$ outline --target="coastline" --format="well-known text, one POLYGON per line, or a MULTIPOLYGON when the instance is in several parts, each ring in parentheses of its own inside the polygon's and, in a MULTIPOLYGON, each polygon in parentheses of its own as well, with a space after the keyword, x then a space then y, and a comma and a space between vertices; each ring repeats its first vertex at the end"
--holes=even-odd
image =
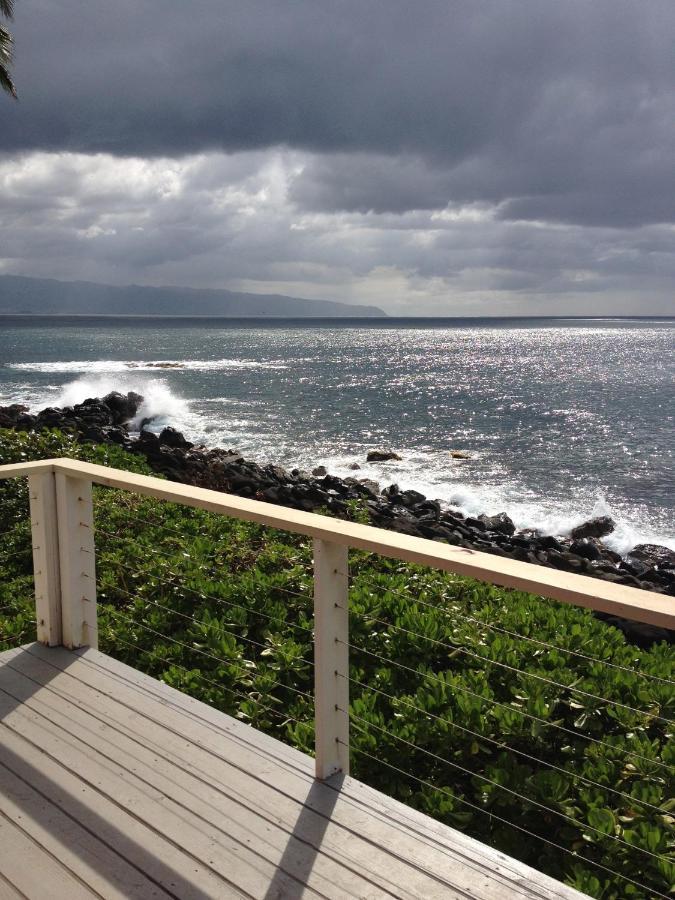
POLYGON ((602 538, 613 531, 614 523, 607 516, 591 520, 574 529, 569 538, 558 538, 533 531, 518 531, 507 514, 468 516, 415 490, 401 490, 395 483, 382 487, 369 479, 356 477, 339 478, 319 467, 310 472, 269 464, 261 465, 233 450, 195 445, 170 426, 157 434, 142 427, 138 436, 128 429, 144 399, 133 392, 125 395, 114 392, 101 399, 90 399, 72 407, 48 408, 32 415, 24 405, 0 406, 0 427, 23 431, 56 428, 72 434, 78 441, 117 445, 144 457, 153 470, 169 479, 314 512, 324 510, 341 518, 357 518, 379 527, 593 577, 669 595, 675 595, 675 551, 655 545, 637 545, 624 558, 604 544, 602 538))

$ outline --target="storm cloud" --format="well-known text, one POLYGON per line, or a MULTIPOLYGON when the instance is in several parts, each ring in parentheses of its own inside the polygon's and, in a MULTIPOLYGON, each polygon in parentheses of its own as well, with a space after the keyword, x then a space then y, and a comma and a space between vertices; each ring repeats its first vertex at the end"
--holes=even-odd
POLYGON ((428 0, 424 3, 295 0, 284 3, 156 0, 121 0, 113 5, 79 0, 18 0, 15 28, 19 104, 0 98, 0 270, 67 278, 222 286, 377 302, 395 312, 520 311, 580 311, 588 295, 602 312, 672 311, 673 241, 675 233, 675 7, 671 0, 482 0, 428 0))

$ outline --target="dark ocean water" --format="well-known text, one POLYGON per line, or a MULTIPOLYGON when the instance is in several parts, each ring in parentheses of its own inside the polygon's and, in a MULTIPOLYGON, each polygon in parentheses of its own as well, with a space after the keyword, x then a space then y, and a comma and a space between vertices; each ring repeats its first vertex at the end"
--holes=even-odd
POLYGON ((675 319, 487 319, 277 320, 58 318, 0 318, 0 403, 24 402, 35 408, 72 403, 113 390, 137 390, 147 398, 143 415, 156 415, 156 429, 169 422, 197 441, 236 448, 256 460, 310 468, 320 463, 336 474, 375 477, 384 485, 395 481, 474 513, 506 510, 519 525, 561 535, 590 514, 609 511, 620 523, 610 543, 623 552, 638 541, 653 540, 675 547, 675 319), (367 466, 365 452, 374 447, 394 448, 403 458, 401 462, 367 466), (450 449, 467 451, 472 459, 461 463, 450 458, 450 449), (346 468, 355 460, 363 466, 360 474, 346 468), (167 362, 179 365, 170 369, 155 366, 167 362))

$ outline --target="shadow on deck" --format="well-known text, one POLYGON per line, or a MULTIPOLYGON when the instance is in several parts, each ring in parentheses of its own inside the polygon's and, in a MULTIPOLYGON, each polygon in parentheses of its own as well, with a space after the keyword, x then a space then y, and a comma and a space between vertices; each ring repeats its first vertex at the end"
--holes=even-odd
POLYGON ((0 655, 0 897, 46 898, 224 898, 377 897, 572 900, 584 896, 523 865, 349 778, 315 781, 313 759, 93 649, 71 651, 34 644, 0 655))

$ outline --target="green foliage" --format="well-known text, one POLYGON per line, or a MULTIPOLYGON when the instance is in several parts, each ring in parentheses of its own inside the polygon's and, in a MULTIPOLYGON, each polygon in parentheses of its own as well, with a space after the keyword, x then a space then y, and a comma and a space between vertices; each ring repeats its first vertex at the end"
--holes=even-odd
MULTIPOLYGON (((32 561, 27 480, 23 478, 0 480, 0 650, 7 646, 35 639, 32 561)), ((128 453, 115 446, 80 444, 71 436, 56 430, 48 430, 37 433, 0 429, 0 465, 4 465, 58 457, 69 457, 144 474, 153 474, 142 458, 128 453)))
MULTIPOLYGON (((673 775, 675 758, 671 721, 675 716, 672 649, 663 643, 645 651, 628 643, 622 633, 580 609, 355 551, 350 557, 350 655, 353 773, 369 784, 598 898, 647 898, 668 891, 675 880, 673 775), (647 892, 623 878, 646 884, 647 892)), ((97 570, 102 650, 311 754, 313 745, 312 549, 308 540, 253 524, 111 490, 96 489, 97 570)), ((0 614, 0 635, 13 627, 15 638, 32 615, 30 537, 21 494, 0 498, 4 532, 9 524, 12 535, 0 548, 0 607, 10 602, 13 613, 0 614)), ((144 464, 118 450, 79 447, 61 434, 25 438, 0 434, 0 462, 51 455, 74 455, 138 471, 144 464)))

